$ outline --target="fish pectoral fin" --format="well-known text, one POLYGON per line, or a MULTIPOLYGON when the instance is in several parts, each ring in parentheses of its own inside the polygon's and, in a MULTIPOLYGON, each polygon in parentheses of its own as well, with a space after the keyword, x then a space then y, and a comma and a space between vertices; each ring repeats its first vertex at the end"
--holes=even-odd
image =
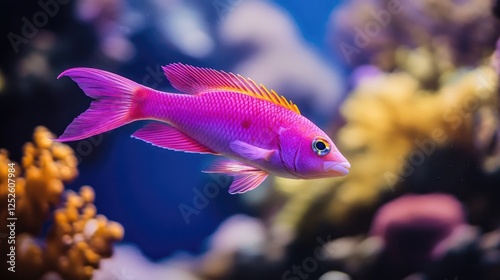
POLYGON ((235 152, 241 156, 247 159, 252 160, 263 159, 267 161, 274 155, 276 151, 275 150, 271 150, 260 148, 242 141, 237 140, 230 143, 230 148, 235 152))
POLYGON ((260 185, 267 177, 269 174, 264 171, 240 162, 232 160, 223 160, 215 163, 211 166, 209 170, 202 171, 208 173, 223 173, 234 177, 233 181, 229 188, 229 193, 234 194, 240 194, 254 189, 260 185))
POLYGON ((159 147, 177 151, 182 151, 191 153, 212 154, 218 154, 205 146, 173 127, 165 124, 154 122, 156 123, 151 123, 133 133, 131 137, 138 139, 159 147))

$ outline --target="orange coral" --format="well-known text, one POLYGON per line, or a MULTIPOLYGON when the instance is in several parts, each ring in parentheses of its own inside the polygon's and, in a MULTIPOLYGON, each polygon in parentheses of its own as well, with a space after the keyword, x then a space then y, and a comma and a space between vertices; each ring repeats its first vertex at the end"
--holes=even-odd
POLYGON ((102 215, 96 215, 96 209, 93 204, 94 200, 94 192, 92 188, 88 186, 83 186, 78 194, 68 190, 65 206, 63 208, 56 210, 54 217, 54 224, 48 237, 47 244, 47 261, 58 268, 56 270, 67 279, 89 279, 92 275, 94 269, 98 267, 101 258, 110 256, 112 252, 111 244, 123 238, 123 229, 121 225, 115 222, 108 221, 106 217, 102 215))
MULTIPOLYGON (((43 223, 47 218, 50 213, 51 208, 55 207, 60 201, 61 195, 64 189, 64 183, 73 180, 78 174, 77 167, 77 161, 70 147, 60 143, 50 140, 54 137, 45 127, 37 127, 33 137, 35 142, 25 144, 24 149, 24 155, 22 159, 22 167, 25 171, 24 178, 19 177, 21 170, 20 166, 15 166, 17 178, 16 181, 16 216, 19 221, 17 228, 18 231, 36 234, 40 231, 43 223)), ((0 198, 2 202, 7 200, 7 181, 5 180, 7 170, 5 167, 9 161, 7 157, 7 152, 3 151, 0 155, 0 161, 2 169, 0 176, 0 198)), ((0 213, 0 219, 5 220, 7 213, 4 207, 0 213)))
MULTIPOLYGON (((15 163, 15 196, 16 202, 14 214, 17 219, 15 223, 16 241, 16 273, 9 274, 10 279, 37 279, 48 273, 58 274, 65 279, 91 279, 94 269, 98 267, 100 260, 111 255, 113 243, 123 238, 123 228, 119 223, 108 221, 103 215, 96 215, 96 209, 93 204, 95 194, 91 187, 85 186, 81 188, 79 194, 72 191, 66 191, 64 200, 64 183, 71 181, 78 175, 77 160, 72 149, 66 145, 53 141, 54 136, 45 127, 37 127, 33 136, 34 142, 25 144, 21 167, 15 163), (39 235, 44 224, 52 214, 53 222, 44 241, 40 242, 39 235), (63 207, 51 212, 63 202, 63 207)), ((8 164, 11 163, 5 150, 0 150, 0 206, 7 202, 8 190, 8 164)), ((2 206, 0 210, 0 218, 2 222, 7 221, 8 209, 2 206)), ((6 261, 2 259, 2 273, 9 273, 6 266, 6 261)), ((2 242, 0 248, 2 252, 7 252, 7 244, 2 242)), ((4 253, 1 258, 6 258, 4 253)))

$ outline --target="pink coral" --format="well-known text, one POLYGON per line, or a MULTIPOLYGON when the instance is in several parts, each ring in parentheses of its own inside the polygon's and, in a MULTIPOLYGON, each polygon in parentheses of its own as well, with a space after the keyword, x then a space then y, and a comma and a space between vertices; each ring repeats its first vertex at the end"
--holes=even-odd
POLYGON ((381 237, 385 244, 386 251, 390 259, 406 264, 410 263, 418 265, 429 260, 440 258, 445 252, 445 245, 450 239, 454 238, 455 233, 460 230, 465 223, 464 213, 461 204, 452 196, 444 194, 429 194, 425 195, 406 195, 388 203, 380 208, 376 214, 372 224, 371 233, 373 235, 381 237))

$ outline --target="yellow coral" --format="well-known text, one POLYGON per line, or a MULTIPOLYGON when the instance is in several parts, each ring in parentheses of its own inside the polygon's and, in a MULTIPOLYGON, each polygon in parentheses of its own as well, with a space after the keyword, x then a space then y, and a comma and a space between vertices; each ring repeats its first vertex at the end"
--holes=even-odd
POLYGON ((115 222, 111 222, 101 215, 96 215, 96 210, 93 204, 94 198, 94 192, 92 188, 88 186, 83 186, 78 194, 68 191, 65 206, 55 211, 54 225, 48 237, 47 244, 47 262, 55 265, 62 276, 67 279, 90 279, 95 268, 97 268, 102 257, 109 257, 112 251, 111 244, 123 238, 123 229, 121 225, 115 222))
MULTIPOLYGON (((47 219, 51 209, 59 203, 60 197, 64 189, 64 182, 69 182, 77 176, 77 161, 70 147, 50 140, 55 137, 45 127, 37 127, 35 130, 33 143, 27 143, 24 147, 24 155, 22 161, 22 167, 25 171, 24 178, 19 177, 21 170, 21 166, 17 165, 15 166, 17 178, 16 181, 16 216, 20 222, 18 226, 17 230, 33 234, 37 234, 41 229, 43 222, 47 219)), ((3 151, 0 156, 2 172, 0 182, 0 198, 2 202, 7 200, 7 181, 3 180, 7 174, 5 174, 8 160, 6 151, 3 151)), ((7 216, 7 209, 3 208, 0 212, 0 219, 4 220, 7 216)))
MULTIPOLYGON (((33 138, 34 142, 25 144, 22 167, 15 163, 15 185, 16 249, 16 279, 37 279, 48 273, 56 273, 65 279, 90 279, 102 258, 109 257, 112 252, 112 244, 123 238, 123 228, 119 223, 108 221, 103 215, 96 215, 97 211, 93 203, 95 195, 91 187, 85 186, 81 188, 79 194, 67 190, 64 200, 64 183, 71 181, 78 175, 77 160, 72 149, 66 145, 53 141, 54 136, 45 127, 36 127, 33 138), (50 229, 43 246, 37 236, 41 231, 43 225, 50 216, 53 209, 59 206, 62 201, 65 205, 55 211, 53 224, 50 229)), ((0 206, 7 202, 9 167, 10 160, 6 151, 0 149, 0 206)), ((2 206, 0 210, 0 219, 5 223, 8 214, 7 207, 2 206)), ((5 257, 5 253, 2 257, 2 273, 7 272, 5 257)), ((2 252, 6 252, 7 242, 0 242, 0 248, 2 252)))

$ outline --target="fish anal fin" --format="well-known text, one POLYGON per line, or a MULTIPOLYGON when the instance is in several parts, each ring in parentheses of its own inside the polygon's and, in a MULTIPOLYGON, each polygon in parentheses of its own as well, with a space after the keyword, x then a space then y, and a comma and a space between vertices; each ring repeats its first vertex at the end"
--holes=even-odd
POLYGON ((229 175, 234 177, 233 181, 229 188, 229 193, 234 194, 240 194, 254 189, 260 185, 267 177, 269 175, 267 172, 240 162, 232 160, 222 160, 213 164, 209 169, 202 172, 209 173, 221 173, 229 175))
POLYGON ((269 174, 263 171, 259 171, 261 172, 257 172, 235 176, 234 180, 229 189, 229 194, 239 194, 247 192, 256 188, 266 179, 269 174))
POLYGON ((258 85, 249 78, 245 78, 240 75, 236 75, 230 72, 219 71, 207 68, 199 68, 179 63, 175 63, 162 67, 165 74, 173 87, 183 92, 191 94, 197 94, 223 90, 247 95, 274 103, 275 104, 300 114, 300 112, 296 105, 286 99, 282 95, 281 97, 274 91, 269 91, 263 84, 258 85))
POLYGON ((136 131, 131 137, 138 139, 159 147, 177 151, 182 151, 191 153, 210 154, 217 154, 217 153, 188 136, 183 133, 172 126, 160 123, 151 123, 136 131))

